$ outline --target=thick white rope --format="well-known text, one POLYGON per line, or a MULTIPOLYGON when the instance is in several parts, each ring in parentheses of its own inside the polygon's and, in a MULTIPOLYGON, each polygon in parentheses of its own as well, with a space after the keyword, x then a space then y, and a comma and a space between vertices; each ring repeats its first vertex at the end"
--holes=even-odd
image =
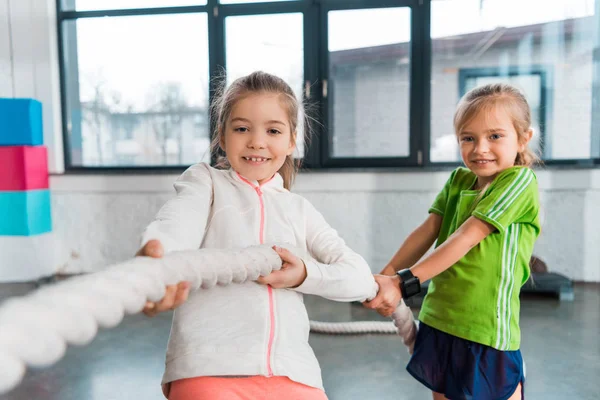
MULTIPOLYGON (((107 268, 101 271, 42 288, 26 296, 7 299, 0 308, 0 394, 7 392, 20 383, 26 371, 26 366, 45 367, 54 364, 64 356, 67 345, 87 345, 95 336, 99 328, 112 328, 119 324, 125 315, 141 312, 147 300, 157 302, 164 297, 165 287, 183 281, 190 281, 192 289, 209 289, 214 286, 251 281, 281 268, 281 260, 277 253, 264 244, 237 251, 228 250, 206 249, 170 253, 159 259, 140 257, 107 268)), ((313 331, 331 333, 365 333, 372 332, 399 333, 410 350, 417 329, 411 311, 402 302, 394 314, 394 323, 398 329, 392 330, 392 323, 387 323, 384 331, 380 322, 356 322, 344 324, 342 328, 338 324, 311 322, 313 331)))
POLYGON ((311 332, 329 334, 365 334, 369 333, 384 334, 398 334, 411 355, 413 348, 418 328, 411 311, 402 300, 392 315, 392 322, 378 321, 329 322, 310 321, 311 332))

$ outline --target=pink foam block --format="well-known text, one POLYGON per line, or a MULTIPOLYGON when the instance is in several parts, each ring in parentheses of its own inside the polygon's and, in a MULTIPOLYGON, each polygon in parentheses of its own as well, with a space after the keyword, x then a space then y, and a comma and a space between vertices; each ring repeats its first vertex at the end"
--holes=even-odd
POLYGON ((47 150, 45 146, 0 146, 0 191, 19 191, 41 189, 48 189, 49 185, 47 159, 47 150))

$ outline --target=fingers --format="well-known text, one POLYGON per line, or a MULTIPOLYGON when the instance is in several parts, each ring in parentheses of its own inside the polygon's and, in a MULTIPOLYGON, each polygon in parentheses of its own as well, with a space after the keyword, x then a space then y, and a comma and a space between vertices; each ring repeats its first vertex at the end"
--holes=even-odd
POLYGON ((151 302, 147 302, 142 312, 147 316, 152 317, 161 312, 174 309, 186 301, 189 295, 190 287, 190 282, 181 282, 176 285, 170 285, 166 287, 165 296, 160 301, 155 303, 151 302))
POLYGON ((173 308, 175 308, 179 306, 184 302, 186 301, 189 295, 190 287, 190 283, 188 282, 180 282, 177 286, 177 290, 175 296, 174 303, 172 307, 173 308))
POLYGON ((164 253, 164 249, 161 242, 154 239, 147 242, 136 254, 136 256, 146 256, 154 258, 161 258, 164 253))
POLYGON ((275 271, 264 277, 260 276, 257 280, 258 283, 264 285, 269 285, 273 287, 274 288, 278 288, 282 285, 280 284, 282 271, 275 271))
POLYGON ((142 311, 146 316, 151 317, 155 316, 158 313, 155 311, 156 303, 151 302, 147 302, 142 311))
POLYGON ((283 264, 288 263, 292 263, 295 261, 296 257, 293 253, 286 249, 277 246, 273 246, 273 248, 278 254, 282 260, 283 264))
POLYGON ((393 296, 388 296, 383 293, 379 293, 373 300, 362 303, 367 308, 376 310, 379 314, 386 317, 390 317, 396 309, 396 305, 393 296))

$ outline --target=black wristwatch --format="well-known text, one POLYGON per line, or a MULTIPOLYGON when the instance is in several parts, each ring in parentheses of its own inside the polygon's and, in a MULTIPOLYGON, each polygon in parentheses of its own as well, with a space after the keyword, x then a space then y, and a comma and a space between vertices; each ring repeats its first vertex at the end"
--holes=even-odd
POLYGON ((409 269, 404 269, 397 272, 398 277, 399 276, 401 281, 400 286, 401 293, 403 298, 406 299, 420 293, 421 289, 420 281, 418 277, 415 277, 409 269))

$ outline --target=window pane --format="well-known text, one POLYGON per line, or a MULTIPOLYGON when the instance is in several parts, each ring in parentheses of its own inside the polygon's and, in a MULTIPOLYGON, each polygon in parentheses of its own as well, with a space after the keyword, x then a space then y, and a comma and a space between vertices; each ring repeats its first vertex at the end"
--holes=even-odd
POLYGON ((66 11, 81 11, 122 9, 143 8, 166 7, 184 6, 205 5, 207 4, 207 0, 62 0, 62 9, 66 11))
POLYGON ((294 1, 298 1, 296 0, 219 0, 219 3, 224 4, 243 4, 263 2, 275 2, 294 1))
POLYGON ((409 155, 409 101, 410 57, 410 9, 406 8, 375 9, 332 11, 328 13, 329 31, 328 43, 329 55, 329 78, 327 91, 330 112, 329 127, 332 144, 332 156, 337 157, 404 157, 409 155))
MULTIPOLYGON (((294 91, 298 99, 302 99, 302 93, 304 70, 303 29, 303 17, 301 13, 258 15, 229 17, 225 18, 226 38, 226 58, 227 78, 228 84, 238 78, 254 71, 261 70, 278 76, 286 81, 294 91)), ((298 155, 302 155, 304 151, 303 144, 299 140, 298 145, 298 155)))
POLYGON ((459 161, 459 156, 452 121, 456 105, 462 93, 475 85, 492 82, 509 82, 522 89, 526 95, 532 109, 534 136, 533 148, 540 148, 544 159, 566 159, 589 158, 591 154, 592 122, 592 94, 594 38, 597 33, 599 19, 595 11, 594 0, 556 0, 551 2, 538 0, 433 0, 431 16, 432 54, 431 161, 459 161), (469 77, 461 82, 460 78, 465 75, 469 77))
POLYGON ((87 18, 64 23, 65 40, 64 47, 66 70, 68 127, 72 166, 143 166, 186 165, 209 159, 208 74, 207 14, 203 13, 103 18, 87 18))

